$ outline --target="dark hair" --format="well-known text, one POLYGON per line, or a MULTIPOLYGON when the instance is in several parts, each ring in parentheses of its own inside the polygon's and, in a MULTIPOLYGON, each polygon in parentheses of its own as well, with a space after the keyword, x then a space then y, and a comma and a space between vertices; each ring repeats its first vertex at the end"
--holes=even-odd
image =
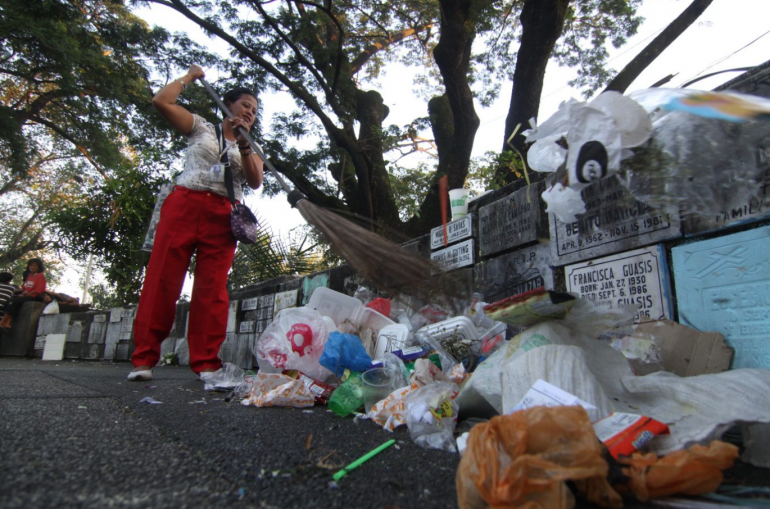
POLYGON ((244 87, 239 87, 231 90, 226 93, 223 97, 223 101, 226 105, 237 101, 244 95, 249 95, 257 99, 256 94, 249 89, 244 87))
MULTIPOLYGON (((30 264, 35 263, 37 263, 38 267, 38 272, 42 274, 45 270, 45 269, 43 261, 39 258, 31 258, 27 263, 27 268, 28 270, 30 264)), ((26 280, 26 275, 25 278, 26 280)))
POLYGON ((13 278, 13 274, 9 272, 0 272, 0 283, 4 283, 6 284, 10 282, 13 278))

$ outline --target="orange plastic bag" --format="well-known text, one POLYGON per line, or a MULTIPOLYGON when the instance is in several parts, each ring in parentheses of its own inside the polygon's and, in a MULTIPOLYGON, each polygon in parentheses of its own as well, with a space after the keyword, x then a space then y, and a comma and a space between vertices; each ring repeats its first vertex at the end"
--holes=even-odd
POLYGON ((602 446, 595 435, 587 414, 582 407, 535 407, 508 415, 494 417, 490 422, 476 425, 470 433, 465 451, 455 476, 460 509, 495 508, 549 509, 571 509, 576 503, 565 481, 574 480, 579 489, 591 502, 604 507, 622 508, 621 498, 607 482, 608 464, 602 457, 602 446))
POLYGON ((655 453, 643 454, 638 452, 627 458, 621 458, 618 462, 628 466, 621 471, 631 479, 627 486, 641 502, 674 494, 689 495, 696 495, 713 492, 718 488, 723 479, 722 471, 732 466, 739 454, 737 446, 719 441, 714 441, 708 446, 695 445, 685 450, 677 451, 660 458, 655 453))

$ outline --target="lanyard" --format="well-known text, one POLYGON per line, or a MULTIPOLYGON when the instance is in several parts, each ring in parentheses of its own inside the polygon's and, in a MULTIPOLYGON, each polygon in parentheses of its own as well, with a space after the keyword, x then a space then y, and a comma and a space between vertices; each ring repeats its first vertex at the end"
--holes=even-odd
POLYGON ((221 161, 223 154, 225 154, 228 149, 231 148, 235 141, 232 142, 228 145, 227 141, 224 136, 223 124, 219 124, 219 128, 217 129, 218 139, 217 138, 218 144, 218 149, 220 150, 217 160, 221 161))

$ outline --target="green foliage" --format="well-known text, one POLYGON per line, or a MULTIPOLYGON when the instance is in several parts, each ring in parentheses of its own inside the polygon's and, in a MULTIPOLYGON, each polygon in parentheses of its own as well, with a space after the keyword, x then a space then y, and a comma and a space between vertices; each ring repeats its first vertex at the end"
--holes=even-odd
POLYGON ((91 305, 91 309, 96 309, 105 310, 124 306, 124 303, 118 296, 114 288, 108 284, 102 283, 91 284, 88 291, 91 305))
POLYGON ((426 163, 421 163, 414 169, 399 166, 395 163, 388 166, 393 195, 402 218, 405 220, 414 215, 419 213, 420 206, 429 188, 431 176, 431 171, 426 163))
POLYGON ((228 289, 232 291, 254 284, 283 276, 300 275, 305 275, 325 269, 321 256, 317 250, 317 244, 313 243, 309 236, 300 232, 300 236, 291 237, 286 241, 274 236, 264 220, 260 220, 258 241, 250 245, 239 243, 228 281, 228 289))
POLYGON ((501 153, 489 151, 483 157, 472 159, 467 180, 472 190, 481 191, 495 190, 503 187, 506 183, 504 175, 508 173, 513 173, 516 179, 520 179, 525 178, 523 161, 518 153, 511 151, 505 151, 501 153))
POLYGON ((115 285, 115 295, 125 304, 137 302, 144 271, 148 258, 147 254, 140 250, 146 233, 157 193, 163 180, 133 167, 118 168, 110 180, 96 183, 90 193, 79 200, 68 205, 51 211, 49 215, 58 228, 59 244, 74 258, 84 262, 92 252, 105 263, 104 271, 107 279, 115 285))

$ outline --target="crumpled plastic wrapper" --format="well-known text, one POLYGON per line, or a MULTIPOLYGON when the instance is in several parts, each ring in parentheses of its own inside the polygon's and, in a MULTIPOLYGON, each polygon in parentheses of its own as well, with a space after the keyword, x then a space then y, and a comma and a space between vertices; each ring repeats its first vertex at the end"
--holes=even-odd
POLYGON ((206 382, 204 386, 204 390, 211 391, 217 391, 230 390, 238 386, 243 383, 244 375, 244 370, 238 366, 231 363, 223 363, 219 370, 215 371, 207 377, 206 382))
POLYGON ((464 365, 460 363, 453 366, 447 375, 450 381, 451 381, 459 386, 467 379, 471 376, 466 370, 464 365))
POLYGON ((264 373, 259 373, 253 378, 251 391, 241 403, 246 406, 253 405, 259 407, 287 407, 302 408, 314 406, 315 396, 301 380, 296 380, 282 374, 264 373))
POLYGON ((456 384, 449 382, 436 382, 410 392, 405 398, 406 414, 406 423, 413 441, 419 446, 424 448, 444 450, 450 452, 456 452, 455 441, 453 435, 457 423, 458 405, 454 399, 459 390, 456 384))
POLYGON ((674 495, 698 495, 716 491, 723 479, 723 470, 730 468, 740 454, 737 446, 720 441, 713 441, 707 446, 695 445, 685 450, 675 451, 661 458, 653 453, 643 454, 638 452, 626 459, 621 458, 619 462, 627 466, 621 470, 630 478, 628 487, 638 499, 642 501, 674 495))
POLYGON ((414 370, 410 377, 411 383, 416 385, 419 387, 423 387, 436 381, 447 382, 450 380, 433 362, 427 359, 418 359, 415 361, 414 370))
POLYGON ((415 369, 411 376, 411 385, 394 390, 388 397, 374 405, 365 417, 374 421, 388 431, 392 431, 397 427, 406 423, 406 398, 411 392, 436 382, 450 382, 449 378, 432 362, 426 359, 418 359, 415 363, 415 369))
POLYGON ((420 387, 415 384, 410 385, 410 386, 398 389, 392 392, 388 397, 374 405, 365 417, 373 421, 381 426, 387 431, 393 432, 395 428, 406 423, 405 413, 406 409, 405 404, 406 396, 420 387))
POLYGON ((559 221, 569 224, 575 221, 577 214, 581 214, 586 213, 587 209, 579 191, 563 185, 557 182, 552 186, 548 187, 541 195, 542 199, 547 205, 546 212, 554 214, 559 221))

